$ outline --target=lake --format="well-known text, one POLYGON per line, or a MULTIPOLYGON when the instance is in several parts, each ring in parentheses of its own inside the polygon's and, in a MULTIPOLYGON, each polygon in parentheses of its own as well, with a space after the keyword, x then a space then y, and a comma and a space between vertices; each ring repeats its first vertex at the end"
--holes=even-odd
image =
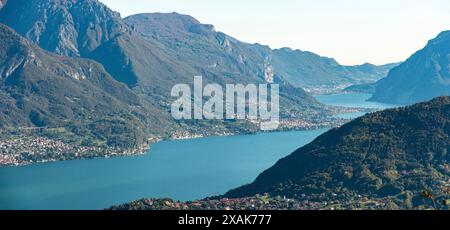
MULTIPOLYGON (((110 206, 148 197, 163 198, 168 197, 178 200, 188 200, 199 199, 209 196, 222 194, 233 188, 252 182, 260 173, 274 164, 279 159, 288 155, 298 148, 310 142, 327 130, 322 130, 267 133, 222 137, 213 137, 189 140, 166 141, 155 144, 147 154, 140 156, 56 162, 17 167, 6 167, 0 168, 0 209, 102 209, 110 206)), ((385 104, 365 102, 370 95, 364 94, 340 94, 336 95, 317 96, 318 100, 327 104, 353 107, 388 108, 385 104)))
POLYGON ((0 168, 0 209, 101 209, 109 206, 147 197, 154 197, 159 198, 168 197, 178 200, 187 200, 198 199, 213 195, 222 194, 231 189, 253 181, 257 175, 274 164, 277 160, 289 154, 301 146, 310 142, 316 137, 327 130, 268 133, 249 135, 205 138, 189 140, 166 141, 154 144, 148 154, 142 156, 56 162, 17 167, 6 167, 0 168))

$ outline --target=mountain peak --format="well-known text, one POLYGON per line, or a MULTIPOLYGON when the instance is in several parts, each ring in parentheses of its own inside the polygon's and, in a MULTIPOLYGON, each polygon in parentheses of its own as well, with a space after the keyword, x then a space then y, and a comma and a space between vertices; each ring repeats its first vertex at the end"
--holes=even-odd
POLYGON ((179 14, 179 13, 174 12, 172 13, 147 13, 132 15, 124 19, 129 24, 135 26, 139 26, 138 30, 144 30, 148 32, 145 34, 153 34, 166 35, 169 33, 173 34, 175 32, 181 34, 187 33, 191 33, 203 35, 210 35, 215 32, 216 32, 214 26, 209 24, 203 24, 193 17, 188 15, 179 14))
POLYGON ((158 12, 156 13, 142 13, 129 16, 125 19, 133 18, 136 19, 153 21, 157 21, 161 23, 173 24, 177 24, 181 27, 188 28, 193 25, 196 24, 200 24, 200 22, 192 16, 188 15, 181 14, 176 12, 168 13, 162 13, 158 12))
POLYGON ((410 104, 422 101, 430 100, 434 97, 444 95, 450 95, 450 31, 445 31, 440 33, 437 37, 429 41, 425 47, 414 54, 403 63, 391 71, 388 76, 377 83, 375 93, 371 100, 395 104, 410 104))
POLYGON ((429 45, 436 45, 440 43, 446 42, 450 42, 450 31, 448 30, 446 31, 442 31, 444 32, 439 33, 437 37, 429 41, 429 45))
POLYGON ((8 25, 41 47, 49 51, 69 56, 81 56, 94 50, 102 43, 126 31, 126 26, 122 21, 119 13, 113 11, 103 4, 96 0, 87 0, 83 1, 77 0, 14 0, 7 3, 0 12, 0 22, 8 25))

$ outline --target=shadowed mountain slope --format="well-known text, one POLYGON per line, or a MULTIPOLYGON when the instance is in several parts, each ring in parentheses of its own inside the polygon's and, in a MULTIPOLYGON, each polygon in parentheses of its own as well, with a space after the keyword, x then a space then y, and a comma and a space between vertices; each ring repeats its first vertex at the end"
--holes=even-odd
POLYGON ((88 140, 97 141, 105 141, 109 146, 132 147, 138 144, 142 144, 150 134, 148 127, 163 128, 162 124, 166 123, 167 117, 152 110, 153 106, 147 103, 143 103, 140 98, 123 84, 116 81, 108 74, 100 64, 90 60, 66 57, 44 51, 1 23, 0 26, 0 96, 2 100, 0 111, 0 126, 4 128, 31 127, 49 127, 53 128, 64 127, 75 134, 88 140))
POLYGON ((440 97, 428 102, 418 104, 408 107, 387 110, 366 115, 351 122, 339 128, 333 129, 319 137, 311 143, 297 150, 289 156, 278 161, 275 165, 264 172, 251 184, 232 190, 224 196, 229 197, 243 197, 267 193, 274 195, 284 195, 288 197, 297 197, 324 194, 328 197, 334 194, 343 195, 354 194, 379 198, 393 196, 402 199, 413 199, 412 193, 419 200, 419 195, 425 188, 436 194, 445 192, 441 186, 448 181, 450 174, 448 166, 450 155, 447 154, 450 149, 450 97, 440 97))

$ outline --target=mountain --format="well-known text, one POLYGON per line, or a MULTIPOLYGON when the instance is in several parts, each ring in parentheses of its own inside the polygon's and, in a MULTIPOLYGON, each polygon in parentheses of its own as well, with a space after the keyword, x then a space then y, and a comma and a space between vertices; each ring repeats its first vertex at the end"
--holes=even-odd
POLYGON ((254 182, 228 192, 224 197, 243 197, 266 193, 296 198, 307 197, 319 194, 325 194, 325 199, 332 199, 333 194, 345 196, 353 194, 378 198, 394 197, 401 201, 399 205, 406 201, 411 202, 416 206, 421 201, 419 194, 426 189, 435 195, 446 193, 445 187, 449 187, 450 170, 448 166, 450 155, 447 154, 450 149, 450 97, 440 97, 428 102, 422 103, 407 107, 387 110, 366 115, 338 128, 333 129, 322 135, 311 143, 297 150, 290 155, 280 160, 272 167, 260 174, 254 182))
POLYGON ((142 102, 140 98, 125 85, 114 80, 99 63, 89 60, 62 56, 44 51, 6 26, 0 23, 0 96, 2 100, 0 108, 0 127, 5 130, 26 127, 63 128, 67 132, 80 138, 81 142, 88 143, 104 142, 109 147, 132 148, 145 142, 152 133, 147 127, 162 128, 169 116, 157 113, 153 105, 142 102))
POLYGON ((322 57, 316 54, 309 52, 297 50, 293 50, 289 48, 281 48, 273 51, 271 58, 273 64, 276 71, 275 72, 287 79, 287 81, 295 86, 307 88, 322 87, 330 87, 342 85, 348 85, 368 83, 373 83, 387 76, 389 70, 399 64, 398 63, 376 66, 368 63, 357 66, 345 66, 341 65, 332 58, 322 57))
POLYGON ((166 46, 166 50, 174 50, 175 54, 192 65, 202 68, 208 67, 207 70, 218 72, 225 70, 250 75, 255 75, 266 78, 275 78, 297 87, 308 88, 321 87, 325 86, 329 87, 344 84, 353 84, 374 82, 386 76, 390 68, 399 64, 390 64, 382 66, 367 64, 359 66, 342 66, 333 59, 320 56, 316 54, 287 48, 273 50, 268 47, 257 44, 247 44, 220 32, 216 32, 214 26, 201 23, 192 17, 175 13, 168 14, 158 13, 133 15, 125 18, 125 22, 148 38, 157 40, 166 46))
POLYGON ((379 81, 376 86, 375 93, 370 100, 384 102, 395 104, 410 104, 431 99, 437 96, 450 95, 450 31, 446 31, 439 34, 436 38, 429 41, 426 47, 412 55, 411 57, 398 67, 393 69, 386 78, 379 81))
POLYGON ((236 80, 253 82, 256 81, 264 81, 264 63, 267 53, 271 51, 268 47, 260 46, 255 47, 241 42, 221 32, 216 32, 213 25, 202 24, 191 16, 174 13, 167 14, 161 13, 155 13, 153 14, 140 14, 130 16, 124 19, 126 23, 139 32, 147 39, 154 42, 158 42, 162 45, 164 50, 174 57, 193 68, 201 70, 206 75, 225 75, 236 80))
POLYGON ((271 82, 273 78, 281 84, 280 100, 282 116, 304 118, 322 116, 327 113, 327 109, 304 91, 293 87, 288 83, 273 76, 270 65, 265 62, 266 58, 263 52, 269 48, 262 46, 248 46, 222 33, 215 32, 212 26, 201 24, 193 18, 172 14, 157 14, 164 18, 158 21, 158 25, 142 23, 141 25, 132 24, 130 19, 125 23, 118 14, 96 0, 77 1, 67 0, 57 1, 53 0, 33 1, 18 0, 7 3, 0 13, 0 21, 11 27, 24 36, 49 51, 64 55, 93 59, 103 65, 108 73, 118 81, 123 83, 150 103, 155 103, 160 112, 168 112, 173 99, 170 95, 171 88, 176 84, 182 83, 193 84, 193 76, 202 75, 205 83, 218 83, 222 85, 229 83, 262 83, 271 82), (149 31, 158 36, 149 36, 149 31), (15 15, 20 15, 19 21, 15 15))
POLYGON ((168 72, 170 67, 174 68, 180 63, 172 63, 166 59, 171 60, 164 53, 159 51, 153 44, 144 41, 125 24, 118 13, 111 10, 106 6, 95 0, 76 1, 68 0, 57 1, 53 0, 38 1, 34 0, 17 0, 8 2, 0 12, 0 22, 9 26, 44 49, 53 52, 66 56, 90 58, 102 63, 108 72, 119 81, 123 82, 131 88, 143 82, 148 83, 151 77, 159 73, 160 68, 168 72))

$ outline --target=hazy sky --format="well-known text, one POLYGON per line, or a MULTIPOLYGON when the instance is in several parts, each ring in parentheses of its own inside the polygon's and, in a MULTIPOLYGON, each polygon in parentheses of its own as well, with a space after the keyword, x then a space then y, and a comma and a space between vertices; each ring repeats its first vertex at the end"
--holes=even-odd
POLYGON ((441 31, 450 29, 450 0, 444 0, 125 0, 100 0, 107 5, 120 13, 124 17, 132 14, 148 12, 176 12, 193 16, 203 23, 215 25, 216 29, 245 42, 266 44, 274 48, 287 47, 304 50, 311 51, 324 56, 332 57, 343 64, 360 64, 366 62, 381 64, 392 62, 403 61, 418 49, 423 48, 428 40, 434 37, 441 31))

